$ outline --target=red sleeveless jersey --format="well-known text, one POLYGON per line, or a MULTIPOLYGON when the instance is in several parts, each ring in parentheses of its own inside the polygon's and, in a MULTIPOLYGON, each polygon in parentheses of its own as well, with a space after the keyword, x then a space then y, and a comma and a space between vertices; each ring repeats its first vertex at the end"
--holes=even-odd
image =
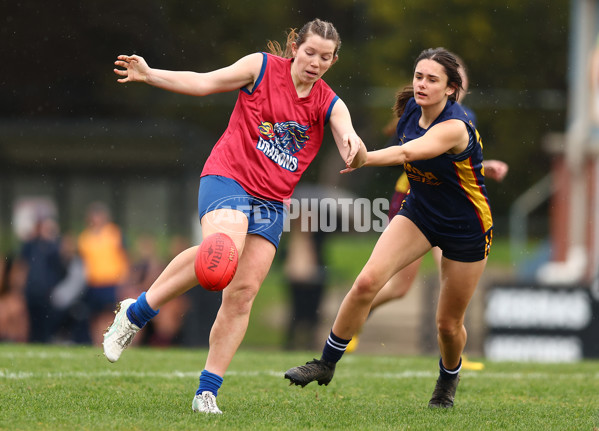
POLYGON ((325 124, 338 97, 322 79, 317 80, 306 98, 298 97, 290 72, 292 60, 264 53, 261 72, 251 92, 244 88, 240 89, 235 107, 226 130, 214 147, 205 164, 201 176, 218 175, 234 179, 251 195, 271 200, 284 201, 290 197, 302 174, 313 160, 321 146, 325 124))

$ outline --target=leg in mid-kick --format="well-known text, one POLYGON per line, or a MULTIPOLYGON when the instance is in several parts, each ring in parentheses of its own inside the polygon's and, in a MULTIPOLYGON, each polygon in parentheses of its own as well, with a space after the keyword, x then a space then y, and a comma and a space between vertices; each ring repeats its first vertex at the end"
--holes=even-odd
MULTIPOLYGON (((116 362, 120 357, 122 353, 131 343, 137 332, 150 320, 158 314, 160 307, 198 284, 194 269, 194 263, 198 245, 187 249, 179 254, 171 261, 146 292, 141 293, 137 300, 130 298, 119 303, 115 312, 116 316, 112 324, 104 334, 103 349, 105 355, 110 362, 116 362)), ((232 238, 240 254, 242 254, 248 227, 247 217, 241 212, 229 209, 219 209, 206 214, 202 219, 203 233, 206 236, 219 231, 224 231, 232 238)))

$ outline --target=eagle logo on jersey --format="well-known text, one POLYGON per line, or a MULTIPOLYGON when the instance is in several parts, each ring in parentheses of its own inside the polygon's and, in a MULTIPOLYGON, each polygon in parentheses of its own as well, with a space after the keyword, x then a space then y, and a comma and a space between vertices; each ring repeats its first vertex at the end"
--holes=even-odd
POLYGON ((294 154, 304 148, 309 138, 307 131, 310 126, 302 125, 294 121, 278 123, 273 124, 269 122, 263 122, 257 127, 260 135, 256 148, 266 155, 269 159, 276 163, 283 168, 292 171, 297 170, 298 165, 298 161, 294 154))

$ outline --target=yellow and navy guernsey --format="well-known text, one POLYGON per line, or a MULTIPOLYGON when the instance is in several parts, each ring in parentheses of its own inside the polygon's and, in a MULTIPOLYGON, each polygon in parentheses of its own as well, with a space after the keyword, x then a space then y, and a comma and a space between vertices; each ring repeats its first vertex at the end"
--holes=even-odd
MULTIPOLYGON (((453 239, 457 242, 461 240, 468 241, 485 236, 490 242, 493 225, 492 215, 484 182, 482 143, 479 133, 463 107, 456 102, 448 101, 443 111, 429 127, 451 119, 459 119, 465 123, 470 137, 467 148, 461 154, 451 154, 445 153, 431 159, 415 161, 403 164, 410 183, 410 191, 402 206, 407 208, 429 232, 436 236, 453 239)), ((421 114, 421 107, 411 97, 397 125, 397 134, 398 144, 402 145, 424 135, 428 129, 421 128, 418 124, 421 114)))

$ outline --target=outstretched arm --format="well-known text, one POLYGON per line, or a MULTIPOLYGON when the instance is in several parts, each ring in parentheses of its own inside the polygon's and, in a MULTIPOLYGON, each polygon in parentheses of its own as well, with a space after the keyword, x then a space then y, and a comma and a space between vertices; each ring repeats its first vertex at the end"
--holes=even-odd
POLYGON ((365 163, 367 151, 365 146, 361 139, 356 133, 352 125, 351 116, 347 107, 341 99, 338 99, 334 106, 329 120, 334 139, 336 143, 341 156, 344 160, 347 168, 359 168, 365 163))
POLYGON ((253 84, 258 76, 262 65, 263 57, 259 52, 245 56, 230 66, 206 73, 200 73, 188 71, 174 71, 150 68, 147 63, 142 57, 135 55, 119 55, 114 64, 122 69, 115 68, 114 72, 121 77, 118 81, 119 83, 136 82, 144 82, 148 84, 168 91, 195 96, 203 96, 211 94, 236 90, 253 84))
POLYGON ((380 150, 368 152, 366 162, 364 166, 392 166, 399 165, 416 160, 424 160, 433 158, 444 153, 451 153, 458 154, 466 149, 468 142, 468 133, 462 121, 458 120, 448 120, 434 126, 426 132, 426 134, 403 145, 392 146, 380 150))

